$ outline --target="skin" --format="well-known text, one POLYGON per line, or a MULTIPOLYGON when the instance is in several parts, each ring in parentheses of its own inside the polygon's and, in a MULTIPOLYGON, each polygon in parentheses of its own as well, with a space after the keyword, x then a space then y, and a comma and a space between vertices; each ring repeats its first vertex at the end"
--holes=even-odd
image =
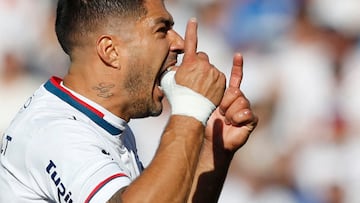
POLYGON ((160 77, 167 68, 172 67, 177 71, 175 78, 177 84, 187 87, 199 93, 210 100, 218 107, 211 116, 206 127, 199 121, 192 117, 176 115, 170 117, 161 139, 158 149, 152 161, 142 174, 126 188, 122 188, 107 202, 216 202, 220 193, 229 165, 234 154, 246 141, 251 132, 256 126, 257 118, 252 112, 248 101, 239 89, 242 76, 242 57, 238 54, 234 56, 233 70, 230 79, 230 87, 225 91, 226 80, 224 75, 211 64, 208 57, 205 53, 197 51, 197 23, 195 19, 191 19, 188 23, 184 40, 172 28, 173 21, 170 14, 166 11, 162 0, 152 0, 145 3, 148 12, 146 16, 135 22, 125 23, 121 26, 107 26, 99 27, 96 32, 83 39, 87 44, 75 48, 71 56, 72 62, 68 73, 64 78, 64 85, 98 103, 111 112, 127 121, 133 118, 159 115, 162 110, 162 100, 164 96, 162 91, 158 88, 160 77), (174 67, 179 53, 184 53, 183 61, 178 67, 174 67))
POLYGON ((251 110, 249 101, 240 90, 240 86, 243 74, 243 60, 241 54, 234 54, 233 65, 228 88, 227 88, 219 106, 212 114, 207 123, 205 137, 198 164, 190 197, 189 196, 188 202, 205 202, 209 203, 217 201, 219 197, 232 159, 237 150, 243 146, 256 126, 258 121, 258 117, 251 110))
MULTIPOLYGON (((173 21, 171 15, 165 10, 162 1, 156 1, 153 3, 149 4, 149 14, 134 23, 133 20, 112 26, 99 27, 97 32, 90 35, 83 40, 89 43, 83 46, 75 47, 72 56, 72 62, 68 73, 64 78, 64 84, 70 88, 86 96, 100 104, 113 113, 127 121, 133 118, 139 118, 149 116, 155 116, 160 114, 162 110, 162 105, 161 100, 165 97, 158 87, 160 75, 169 67, 174 65, 177 61, 177 55, 183 52, 184 46, 184 41, 172 28, 173 21), (76 82, 80 79, 82 83, 76 82)), ((113 18, 114 22, 120 21, 113 18)))

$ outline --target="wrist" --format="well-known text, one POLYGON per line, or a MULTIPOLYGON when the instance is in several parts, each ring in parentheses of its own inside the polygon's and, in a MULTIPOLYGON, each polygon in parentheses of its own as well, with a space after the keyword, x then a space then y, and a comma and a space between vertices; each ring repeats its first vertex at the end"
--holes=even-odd
POLYGON ((216 107, 209 99, 187 87, 176 84, 175 77, 176 71, 170 71, 165 74, 161 81, 161 85, 165 94, 166 95, 171 107, 171 115, 178 115, 189 116, 194 118, 201 122, 205 127, 207 122, 207 121, 212 113, 216 107))

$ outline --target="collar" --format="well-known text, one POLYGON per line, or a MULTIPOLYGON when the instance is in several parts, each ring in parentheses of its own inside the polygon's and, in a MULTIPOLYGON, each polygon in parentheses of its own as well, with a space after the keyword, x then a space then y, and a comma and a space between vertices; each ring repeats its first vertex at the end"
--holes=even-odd
POLYGON ((125 129, 127 124, 124 120, 116 116, 104 108, 92 101, 69 89, 61 85, 63 79, 53 76, 44 84, 44 88, 56 96, 76 109, 84 114, 90 119, 113 136, 121 134, 125 129))

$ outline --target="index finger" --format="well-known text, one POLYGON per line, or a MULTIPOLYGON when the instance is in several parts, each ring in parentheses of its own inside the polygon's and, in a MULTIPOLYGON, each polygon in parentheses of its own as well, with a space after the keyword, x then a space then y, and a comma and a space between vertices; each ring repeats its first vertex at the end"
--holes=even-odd
POLYGON ((191 18, 188 22, 186 29, 184 47, 184 60, 187 60, 187 58, 191 57, 196 55, 197 49, 198 38, 197 35, 197 22, 196 18, 191 18))
POLYGON ((241 80, 242 82, 243 72, 243 58, 241 54, 240 53, 236 53, 234 56, 233 61, 233 66, 231 72, 231 74, 229 82, 229 87, 240 88, 241 80))

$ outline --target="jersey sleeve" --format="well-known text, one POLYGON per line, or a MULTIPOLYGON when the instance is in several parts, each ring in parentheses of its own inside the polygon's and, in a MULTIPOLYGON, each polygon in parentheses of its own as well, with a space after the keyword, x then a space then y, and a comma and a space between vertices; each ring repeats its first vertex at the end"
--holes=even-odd
POLYGON ((106 152, 107 144, 101 137, 97 131, 84 123, 70 121, 53 122, 42 128, 33 139, 27 150, 28 152, 27 165, 29 169, 30 177, 33 177, 33 185, 39 188, 49 200, 56 202, 106 202, 120 189, 130 184, 131 180, 125 169, 122 167, 121 163, 117 162, 106 152))

